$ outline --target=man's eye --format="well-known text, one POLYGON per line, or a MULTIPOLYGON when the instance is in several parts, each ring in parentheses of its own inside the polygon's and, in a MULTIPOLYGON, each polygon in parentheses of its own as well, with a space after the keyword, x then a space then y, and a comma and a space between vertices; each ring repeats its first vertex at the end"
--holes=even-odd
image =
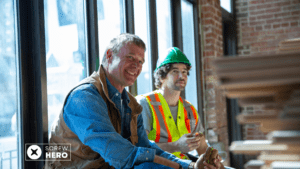
POLYGON ((127 58, 132 59, 134 57, 130 56, 127 56, 127 58))
POLYGON ((138 62, 141 64, 143 64, 143 62, 141 61, 138 62))

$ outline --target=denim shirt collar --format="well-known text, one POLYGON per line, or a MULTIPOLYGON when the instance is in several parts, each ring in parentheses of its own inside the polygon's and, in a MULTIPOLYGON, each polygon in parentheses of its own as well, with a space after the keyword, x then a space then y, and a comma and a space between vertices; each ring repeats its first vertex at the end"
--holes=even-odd
MULTIPOLYGON (((106 79, 107 86, 109 97, 112 101, 115 96, 120 96, 120 92, 113 86, 107 78, 106 76, 106 79)), ((130 100, 126 90, 125 91, 125 87, 122 92, 121 98, 125 101, 126 101, 127 105, 130 101, 130 100)))

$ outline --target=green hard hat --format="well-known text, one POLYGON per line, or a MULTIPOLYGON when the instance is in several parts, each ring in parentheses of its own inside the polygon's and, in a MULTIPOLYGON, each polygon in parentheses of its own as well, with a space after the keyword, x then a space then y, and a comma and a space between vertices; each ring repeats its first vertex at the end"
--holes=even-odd
POLYGON ((176 47, 172 47, 167 49, 167 53, 163 56, 165 56, 165 59, 159 64, 156 65, 160 65, 155 69, 155 73, 161 66, 171 63, 185 63, 191 66, 191 64, 185 55, 179 48, 176 47))

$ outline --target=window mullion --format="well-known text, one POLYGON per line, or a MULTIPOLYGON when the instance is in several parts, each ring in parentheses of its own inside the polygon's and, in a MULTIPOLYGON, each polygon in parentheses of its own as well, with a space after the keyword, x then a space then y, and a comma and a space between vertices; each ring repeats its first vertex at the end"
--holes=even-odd
POLYGON ((100 60, 99 54, 99 50, 98 31, 98 24, 97 5, 97 0, 86 0, 85 2, 86 10, 85 14, 86 18, 86 23, 87 43, 87 58, 88 76, 90 75, 99 68, 99 58, 100 60))
POLYGON ((18 37, 20 76, 20 87, 21 127, 21 154, 23 157, 22 168, 30 168, 35 169, 42 168, 45 162, 41 161, 25 161, 25 143, 39 143, 48 142, 47 93, 46 63, 45 44, 44 10, 44 1, 40 0, 16 0, 17 7, 18 37))

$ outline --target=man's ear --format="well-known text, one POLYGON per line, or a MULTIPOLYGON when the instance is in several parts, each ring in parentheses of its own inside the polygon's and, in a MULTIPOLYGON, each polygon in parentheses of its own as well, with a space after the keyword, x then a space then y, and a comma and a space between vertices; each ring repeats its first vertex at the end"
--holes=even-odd
POLYGON ((108 49, 106 53, 106 57, 107 63, 111 63, 112 62, 113 54, 112 50, 110 49, 108 49))
POLYGON ((165 80, 165 77, 164 80, 161 76, 159 79, 159 81, 163 84, 165 80))

